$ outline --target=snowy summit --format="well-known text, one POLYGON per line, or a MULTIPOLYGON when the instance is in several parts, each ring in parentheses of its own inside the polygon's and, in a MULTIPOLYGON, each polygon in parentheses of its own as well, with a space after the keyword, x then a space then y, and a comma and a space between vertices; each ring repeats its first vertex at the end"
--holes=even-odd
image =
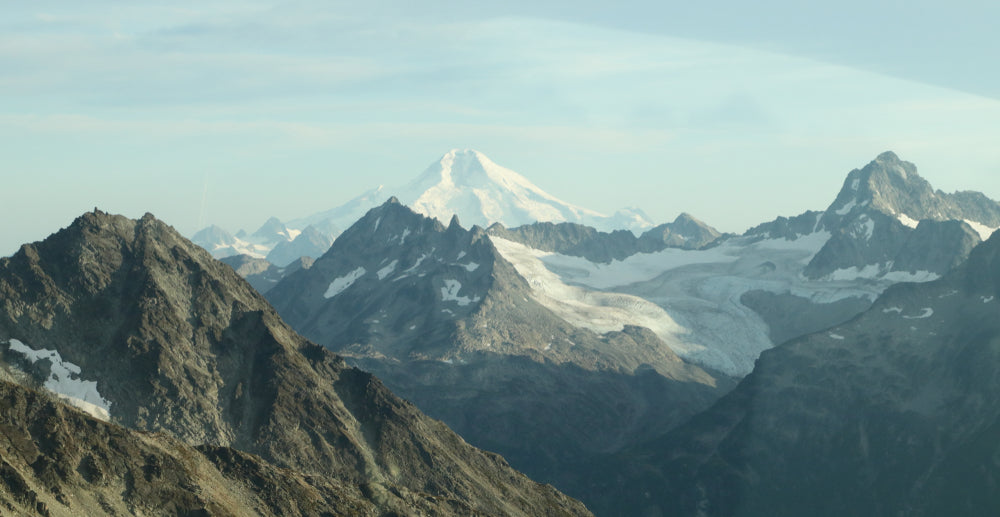
MULTIPOLYGON (((348 226, 391 194, 418 213, 435 218, 447 225, 453 215, 457 215, 464 226, 478 225, 485 227, 498 222, 509 228, 536 222, 572 222, 584 224, 606 231, 617 229, 643 230, 653 226, 644 215, 634 210, 623 210, 611 216, 565 202, 546 192, 518 173, 495 163, 483 153, 470 149, 453 149, 434 162, 416 179, 404 186, 392 189, 379 189, 380 198, 369 193, 344 205, 353 208, 349 221, 337 221, 343 227, 348 226)), ((345 216, 343 206, 333 210, 306 218, 302 221, 312 223, 329 215, 345 216)))
POLYGON ((193 237, 194 242, 209 250, 218 258, 241 253, 268 259, 282 267, 301 255, 317 257, 325 251, 341 229, 350 227, 371 209, 378 206, 391 196, 420 214, 435 218, 447 226, 456 215, 464 226, 478 225, 485 228, 497 222, 508 228, 540 222, 569 222, 582 224, 604 231, 631 230, 637 234, 654 226, 639 209, 623 209, 610 216, 565 202, 546 192, 518 173, 497 164, 481 152, 470 149, 453 149, 429 166, 417 178, 405 185, 395 188, 377 187, 335 208, 283 223, 273 218, 251 236, 233 236, 218 227, 205 228, 193 237), (309 247, 293 246, 294 252, 286 252, 277 256, 276 246, 295 242, 298 234, 326 237, 324 241, 309 247), (312 225, 313 231, 305 232, 312 225))
POLYGON ((482 153, 474 150, 452 150, 431 166, 418 178, 403 189, 401 199, 415 211, 447 223, 454 214, 466 225, 476 224, 485 227, 497 221, 508 227, 530 224, 539 221, 562 222, 582 222, 586 220, 605 218, 602 214, 566 203, 545 192, 518 173, 496 164, 482 153))

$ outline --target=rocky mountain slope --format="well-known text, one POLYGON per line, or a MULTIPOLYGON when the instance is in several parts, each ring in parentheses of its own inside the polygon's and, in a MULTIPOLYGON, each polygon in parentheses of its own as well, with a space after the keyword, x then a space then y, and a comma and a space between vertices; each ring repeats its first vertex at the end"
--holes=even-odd
POLYGON ((792 341, 762 354, 755 369, 732 393, 682 427, 616 460, 630 466, 630 475, 596 482, 591 490, 625 494, 594 509, 602 515, 771 515, 996 515, 1000 508, 998 445, 1000 438, 1000 318, 1000 237, 995 236, 972 251, 967 262, 939 280, 923 284, 901 284, 888 289, 868 311, 846 323, 792 341))
POLYGON ((831 231, 831 238, 805 268, 804 274, 814 279, 829 276, 879 276, 898 271, 915 273, 923 270, 940 276, 963 260, 971 249, 1000 226, 1000 205, 979 193, 967 192, 948 194, 933 190, 928 182, 917 174, 916 166, 901 160, 893 153, 887 151, 863 168, 850 173, 836 199, 819 220, 817 229, 831 231))
POLYGON ((609 263, 613 260, 621 260, 638 253, 653 253, 667 248, 700 249, 717 240, 723 235, 715 229, 687 214, 681 214, 673 222, 657 226, 643 233, 638 238, 632 231, 618 230, 609 233, 576 223, 564 223, 538 222, 510 229, 497 222, 486 229, 489 235, 516 242, 538 250, 554 252, 570 256, 582 257, 597 263, 609 263))
MULTIPOLYGON (((0 513, 7 515, 73 516, 86 515, 220 515, 305 516, 336 515, 378 516, 394 510, 405 513, 409 504, 428 512, 440 505, 423 502, 421 496, 381 505, 371 492, 366 493, 363 487, 320 476, 306 476, 287 469, 277 468, 257 456, 229 448, 204 445, 195 448, 163 433, 143 433, 105 422, 66 406, 51 395, 0 379, 0 501, 0 513)), ((474 511, 458 501, 447 501, 459 516, 474 511)))
POLYGON ((513 465, 572 494, 579 474, 594 457, 652 437, 657 429, 670 428, 720 396, 733 381, 685 362, 654 333, 633 323, 660 309, 640 299, 623 295, 590 295, 566 286, 559 296, 539 292, 508 262, 481 228, 463 229, 455 217, 447 227, 404 206, 394 198, 370 212, 337 239, 332 248, 311 267, 286 277, 266 295, 292 327, 386 380, 388 385, 435 417, 441 418, 474 444, 503 453, 513 465), (577 324, 600 325, 599 331, 577 324))
MULTIPOLYGON (((348 486, 344 502, 356 497, 384 514, 418 505, 441 515, 587 515, 586 508, 549 487, 537 484, 510 468, 502 458, 471 447, 441 423, 431 419, 390 392, 373 375, 348 367, 339 357, 297 335, 236 272, 149 215, 137 221, 97 212, 89 213, 42 242, 23 246, 16 255, 0 260, 0 349, 5 376, 33 389, 43 389, 111 423, 95 432, 123 428, 164 433, 188 446, 200 447, 208 474, 214 469, 235 480, 254 470, 273 468, 293 470, 271 476, 306 490, 318 486, 318 499, 341 497, 322 486, 348 486), (318 478, 323 480, 304 487, 295 480, 318 478)), ((61 485, 36 463, 34 474, 14 465, 31 491, 61 485)), ((72 443, 50 442, 48 437, 29 438, 10 429, 3 435, 22 444, 32 459, 30 441, 40 447, 71 447, 72 443)), ((79 421, 54 413, 41 421, 68 429, 96 428, 93 420, 79 421)), ((118 468, 125 482, 157 471, 133 471, 127 461, 118 468)), ((154 445, 153 456, 187 455, 186 449, 154 445)), ((35 421, 34 413, 18 416, 12 428, 35 421)), ((13 388, 5 405, 30 395, 13 388)), ((36 497, 57 513, 49 501, 59 493, 36 497)), ((126 441, 146 434, 121 435, 126 441)), ((21 509, 32 502, 10 502, 21 509)), ((198 469, 202 458, 187 466, 198 469)))

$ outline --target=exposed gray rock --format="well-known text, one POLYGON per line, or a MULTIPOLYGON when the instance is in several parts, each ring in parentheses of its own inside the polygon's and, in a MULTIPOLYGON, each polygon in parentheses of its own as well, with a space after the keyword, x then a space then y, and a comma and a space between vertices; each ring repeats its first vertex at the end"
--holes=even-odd
POLYGON ((866 297, 848 297, 828 303, 817 304, 806 298, 787 293, 775 293, 761 290, 747 291, 741 296, 740 302, 760 315, 767 323, 771 339, 775 344, 780 344, 790 339, 829 328, 847 321, 869 308, 873 302, 866 297))
POLYGON ((967 261, 940 280, 924 284, 900 284, 888 289, 870 310, 844 324, 796 339, 762 354, 753 373, 714 406, 668 434, 608 463, 617 477, 598 475, 590 490, 623 494, 593 508, 601 515, 791 516, 796 515, 994 515, 1000 512, 1000 495, 994 483, 1000 476, 1000 400, 995 396, 1000 387, 1000 238, 996 236, 973 250, 967 261), (614 464, 630 472, 624 477, 614 464))
POLYGON ((643 233, 639 238, 639 250, 646 253, 658 251, 668 248, 699 249, 709 245, 724 235, 720 232, 701 221, 686 213, 682 213, 671 223, 666 223, 655 227, 643 233))
MULTIPOLYGON (((79 366, 81 379, 96 381, 96 388, 110 403, 111 421, 131 429, 166 433, 190 446, 197 446, 226 475, 236 475, 249 466, 241 452, 260 456, 267 464, 294 471, 275 483, 295 483, 296 479, 319 477, 329 483, 351 487, 347 495, 358 493, 385 514, 411 507, 411 501, 431 514, 544 515, 588 515, 583 505, 514 471, 498 456, 471 447, 441 423, 425 416, 409 403, 396 397, 372 375, 347 366, 341 358, 295 334, 264 299, 231 269, 148 214, 138 221, 97 212, 83 215, 70 226, 39 243, 24 245, 16 255, 0 260, 0 363, 11 372, 6 377, 18 378, 8 340, 16 339, 35 349, 56 349, 63 360, 79 366)), ((258 496, 268 497, 264 486, 258 496)))
POLYGON ((865 167, 849 174, 839 195, 820 219, 819 228, 831 232, 832 236, 827 246, 816 255, 804 272, 811 278, 819 278, 843 270, 876 266, 885 271, 925 271, 941 275, 965 259, 972 246, 981 240, 978 234, 970 233, 971 228, 959 225, 929 226, 912 236, 919 221, 972 221, 989 228, 1000 228, 1000 205, 980 194, 967 192, 952 194, 934 191, 928 182, 918 175, 914 164, 900 160, 893 152, 885 152, 865 167))
POLYGON ((713 228, 683 212, 671 223, 662 224, 645 232, 639 237, 627 230, 617 230, 609 233, 576 223, 560 223, 540 222, 511 229, 507 229, 497 222, 486 230, 489 235, 520 243, 540 250, 560 253, 565 255, 582 257, 596 263, 609 263, 613 260, 622 260, 637 253, 651 253, 668 248, 699 249, 717 240, 722 234, 713 228))
POLYGON ((306 335, 386 380, 388 385, 432 415, 457 428, 472 443, 503 453, 516 467, 583 499, 592 496, 578 486, 579 470, 602 455, 650 437, 653 430, 673 427, 720 396, 733 381, 684 362, 650 330, 632 327, 602 335, 570 325, 534 300, 530 287, 478 226, 466 231, 454 217, 447 228, 391 199, 346 230, 312 268, 290 275, 267 295, 286 320, 306 335))

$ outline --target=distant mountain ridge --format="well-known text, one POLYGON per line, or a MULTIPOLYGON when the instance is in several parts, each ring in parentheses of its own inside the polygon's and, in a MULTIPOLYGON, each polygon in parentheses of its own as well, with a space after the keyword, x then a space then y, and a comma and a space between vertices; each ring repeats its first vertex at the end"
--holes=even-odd
POLYGON ((946 194, 932 190, 913 165, 886 151, 864 167, 850 172, 837 196, 825 211, 810 211, 791 218, 781 217, 750 229, 743 236, 727 235, 714 238, 711 228, 683 215, 673 225, 686 221, 688 235, 671 227, 663 239, 645 240, 663 227, 649 231, 639 238, 620 232, 609 234, 573 225, 536 224, 510 230, 494 226, 490 236, 524 244, 528 249, 516 252, 524 268, 540 263, 563 282, 585 288, 630 294, 658 304, 671 320, 689 330, 686 350, 677 349, 681 357, 737 377, 749 372, 758 354, 785 339, 837 324, 865 309, 886 287, 900 281, 932 281, 961 263, 982 237, 991 233, 1000 205, 977 193, 946 194), (906 219, 904 209, 914 213, 921 221, 906 219), (708 242, 712 244, 682 248, 675 245, 708 242))
POLYGON ((389 385, 479 445, 503 452, 514 464, 613 514, 658 514, 640 503, 649 498, 615 483, 626 479, 652 494, 656 484, 638 484, 652 432, 673 428, 753 369, 761 353, 787 340, 844 323, 865 311, 888 288, 900 282, 926 282, 947 274, 965 259, 980 239, 976 224, 990 231, 963 199, 978 199, 987 212, 992 201, 976 195, 958 195, 951 212, 969 220, 927 218, 907 225, 894 213, 945 195, 925 189, 915 167, 886 152, 861 169, 852 171, 829 208, 763 223, 741 235, 723 235, 686 214, 639 237, 626 231, 604 232, 576 223, 535 223, 509 229, 501 225, 465 230, 454 217, 447 225, 416 213, 394 199, 372 210, 346 231, 312 269, 285 276, 267 296, 289 322, 313 339, 350 357, 350 361, 385 378, 389 385), (893 202, 875 202, 875 193, 893 202), (596 470, 609 477, 588 478, 596 470))
POLYGON ((479 151, 452 149, 408 184, 393 188, 377 187, 335 208, 290 221, 279 228, 272 217, 252 238, 239 239, 216 227, 209 227, 195 235, 193 240, 213 253, 218 258, 231 255, 244 254, 264 258, 281 267, 298 258, 297 252, 317 259, 342 229, 350 227, 369 210, 378 206, 392 195, 417 212, 437 219, 445 225, 454 214, 467 224, 486 227, 496 222, 508 227, 522 226, 540 221, 558 223, 567 222, 586 225, 607 231, 623 229, 638 233, 654 225, 641 210, 630 208, 623 209, 610 216, 562 201, 541 189, 519 174, 495 163, 479 151), (297 243, 305 237, 306 227, 314 229, 308 241, 289 248, 285 242, 297 243), (267 238, 256 235, 262 231, 266 232, 267 238), (276 234, 285 236, 279 239, 271 238, 276 234), (286 247, 280 251, 275 246, 286 247))
POLYGON ((609 233, 576 223, 562 223, 538 222, 509 229, 497 222, 486 230, 492 236, 520 243, 538 250, 556 252, 565 255, 583 257, 593 262, 608 263, 614 260, 622 260, 637 253, 653 253, 667 248, 698 249, 709 245, 724 235, 719 231, 683 212, 671 223, 666 223, 647 230, 637 237, 632 231, 616 230, 609 233))

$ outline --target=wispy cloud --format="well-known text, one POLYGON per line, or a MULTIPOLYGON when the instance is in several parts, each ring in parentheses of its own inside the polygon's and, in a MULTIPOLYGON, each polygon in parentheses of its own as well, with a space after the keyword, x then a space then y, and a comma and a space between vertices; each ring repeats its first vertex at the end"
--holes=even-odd
MULTIPOLYGON (((731 231, 767 218, 826 205, 827 193, 808 174, 836 176, 891 147, 931 171, 960 160, 964 168, 947 170, 960 186, 1000 193, 996 172, 1000 103, 987 98, 772 51, 635 30, 627 21, 596 22, 590 14, 612 10, 588 1, 581 21, 527 1, 478 7, 451 2, 449 10, 399 2, 155 3, 96 2, 15 4, 0 23, 0 134, 16 145, 0 159, 3 170, 25 171, 24 189, 31 175, 52 177, 66 171, 98 178, 113 169, 119 176, 103 184, 112 192, 130 170, 198 179, 193 187, 178 179, 174 199, 183 198, 185 188, 195 189, 198 207, 206 175, 240 193, 208 204, 209 214, 244 214, 270 207, 277 213, 327 208, 376 183, 400 183, 450 147, 475 147, 494 152, 498 162, 524 168, 532 179, 572 202, 610 212, 622 205, 638 205, 664 220, 685 209, 731 231), (775 201, 754 215, 742 208, 736 196, 764 196, 784 188, 791 177, 803 183, 804 194, 775 201), (252 189, 276 170, 283 171, 289 203, 271 189, 252 189), (718 187, 732 177, 740 189, 729 199, 718 187), (354 171, 332 177, 329 170, 354 171)), ((165 205, 163 216, 187 217, 165 205)), ((129 199, 142 198, 139 178, 129 199)))

